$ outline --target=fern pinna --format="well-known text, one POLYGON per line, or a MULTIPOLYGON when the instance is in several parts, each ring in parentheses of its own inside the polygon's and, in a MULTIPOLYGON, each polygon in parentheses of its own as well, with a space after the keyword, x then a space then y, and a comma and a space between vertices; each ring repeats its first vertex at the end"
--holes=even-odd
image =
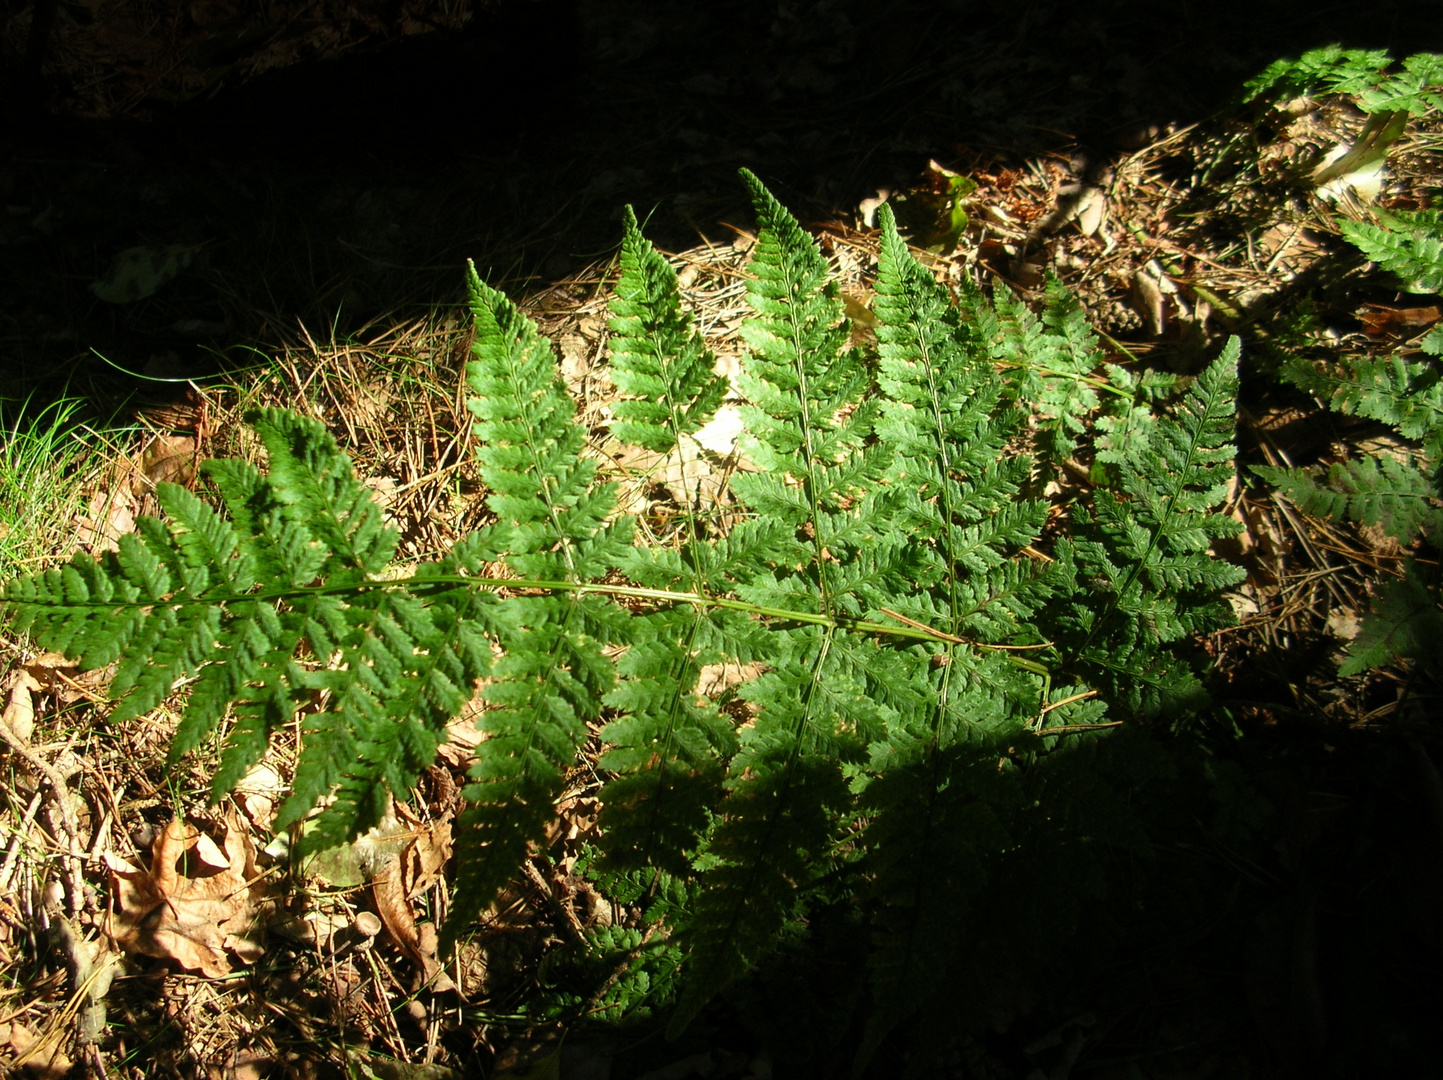
MULTIPOLYGON (((958 1007, 954 985, 991 946, 967 932, 968 917, 1027 908, 982 903, 990 882, 1008 882, 1050 904, 1025 878, 1026 856, 1039 850, 1079 882, 1098 881, 1097 844, 1145 847, 1100 766, 1061 784, 1046 761, 1104 741, 1097 722, 1108 709, 1117 721, 1196 706, 1201 692, 1181 645, 1223 619, 1216 593, 1238 576, 1206 550, 1231 527, 1215 510, 1230 474, 1236 342, 1192 385, 1171 417, 1151 409, 1172 384, 1106 366, 1074 302, 1055 284, 1040 322, 1009 294, 992 303, 970 288, 957 303, 911 256, 885 206, 876 278, 876 349, 855 347, 823 252, 752 174, 744 173, 761 225, 750 265, 741 394, 746 422, 727 529, 686 507, 667 543, 640 544, 586 444, 548 342, 504 296, 468 274, 476 334, 467 374, 482 474, 496 519, 405 579, 385 574, 396 540, 322 426, 280 411, 255 416, 270 472, 232 461, 207 466, 223 514, 179 487, 161 486, 166 523, 147 519, 117 552, 8 583, 4 604, 41 642, 97 667, 117 660, 117 716, 137 716, 182 686, 188 698, 174 754, 193 749, 231 715, 215 794, 225 793, 299 710, 306 713, 294 791, 276 827, 292 826, 321 804, 301 847, 332 845, 376 822, 389 795, 404 796, 433 757, 442 729, 484 678, 483 740, 470 777, 448 933, 454 941, 541 841, 567 777, 599 722, 602 816, 591 872, 604 888, 644 909, 645 931, 607 932, 555 971, 611 970, 603 986, 568 997, 632 1016, 674 1000, 673 1033, 772 950, 803 931, 808 911, 847 895, 872 932, 869 1018, 852 1050, 857 1070, 898 1025, 958 1007), (1095 486, 1049 506, 1039 479, 1074 452, 1102 408, 1095 486), (720 662, 760 666, 729 712, 696 692, 702 667, 720 662), (1071 537, 1048 535, 1056 517, 1071 520, 1071 537), (1045 801, 1057 819, 1027 813, 1045 801)), ((681 301, 675 274, 627 214, 611 330, 616 435, 666 455, 709 420, 728 391, 681 301)))

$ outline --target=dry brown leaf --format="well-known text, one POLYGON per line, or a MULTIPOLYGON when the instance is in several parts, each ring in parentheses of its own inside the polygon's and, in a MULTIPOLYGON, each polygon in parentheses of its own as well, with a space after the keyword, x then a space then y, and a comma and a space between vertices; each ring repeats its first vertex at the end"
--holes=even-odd
POLYGON ((372 881, 372 893, 377 912, 390 936, 405 955, 421 969, 424 984, 433 991, 456 989, 456 985, 438 962, 436 928, 429 922, 418 922, 411 901, 436 881, 451 853, 452 835, 450 822, 442 821, 418 833, 399 858, 372 881))
POLYGON ((59 705, 68 706, 82 699, 94 702, 104 700, 106 685, 114 672, 111 666, 81 673, 77 663, 59 652, 47 651, 39 654, 22 666, 38 683, 37 690, 55 697, 59 705))
POLYGON ((269 764, 261 763, 252 767, 237 785, 235 790, 248 817, 257 828, 269 832, 273 818, 275 802, 283 792, 284 786, 276 769, 269 764))
POLYGON ((62 1080, 74 1066, 61 1049, 58 1038, 50 1039, 38 1036, 25 1025, 17 1021, 13 1021, 7 1025, 0 1025, 0 1031, 15 1057, 14 1064, 23 1066, 31 1075, 47 1080, 62 1080))
POLYGON ((426 831, 420 832, 401 857, 402 880, 408 898, 413 898, 432 886, 441 877, 445 864, 449 861, 452 851, 452 830, 449 821, 439 821, 426 831))
POLYGON ((93 554, 117 550, 119 538, 134 531, 137 505, 127 486, 110 491, 104 490, 96 492, 90 500, 85 513, 77 516, 75 523, 76 537, 79 543, 93 554))
POLYGON ((465 767, 475 760, 475 747, 488 736, 478 725, 478 721, 487 704, 479 689, 458 716, 446 725, 446 741, 438 749, 438 756, 453 767, 465 767))
POLYGON ((372 881, 373 903, 388 933, 402 953, 421 969, 423 985, 435 992, 457 989, 456 985, 441 965, 437 955, 437 940, 434 926, 428 922, 418 923, 404 884, 401 860, 397 860, 372 881))
POLYGON ((1409 334, 1429 328, 1443 319, 1443 309, 1437 306, 1395 308, 1379 304, 1366 304, 1357 316, 1369 335, 1378 336, 1389 334, 1409 334))
POLYGON ((754 680, 764 672, 765 666, 755 661, 747 664, 725 663, 710 664, 702 667, 699 674, 696 691, 699 696, 706 698, 713 698, 738 685, 754 680))
POLYGON ((22 668, 12 672, 6 680, 9 684, 4 707, 0 718, 8 729, 23 743, 29 743, 34 727, 34 704, 32 693, 41 689, 41 684, 29 671, 22 668))
POLYGON ((138 468, 132 476, 132 493, 138 497, 152 491, 158 483, 166 482, 189 486, 196 478, 198 458, 197 441, 193 436, 161 434, 153 437, 141 453, 138 468))
POLYGON ((249 935, 257 920, 258 887, 255 882, 255 847, 235 814, 228 815, 222 826, 222 847, 202 831, 175 818, 154 838, 150 869, 136 868, 114 853, 105 854, 111 877, 110 909, 105 917, 105 932, 124 950, 178 962, 181 966, 216 979, 231 971, 227 950, 249 960, 259 955, 259 946, 249 935))

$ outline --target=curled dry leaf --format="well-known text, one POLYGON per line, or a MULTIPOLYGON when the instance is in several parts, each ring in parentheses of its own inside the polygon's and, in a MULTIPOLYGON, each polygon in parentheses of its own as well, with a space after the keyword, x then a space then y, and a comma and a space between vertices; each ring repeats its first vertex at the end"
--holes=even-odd
POLYGON ((255 884, 255 848, 236 815, 230 814, 223 824, 221 845, 184 820, 174 819, 153 840, 150 868, 136 868, 114 853, 105 854, 111 877, 110 907, 105 920, 105 931, 123 950, 175 961, 183 967, 216 979, 230 972, 229 951, 249 961, 260 954, 259 945, 249 936, 256 922, 261 889, 255 884))
POLYGON ((193 483, 197 474, 198 456, 197 440, 192 436, 160 434, 153 437, 142 452, 138 469, 132 477, 132 493, 140 496, 152 491, 158 483, 167 482, 187 486, 193 483))
POLYGON ((84 513, 77 516, 75 524, 76 540, 92 554, 117 550, 119 537, 134 532, 136 505, 128 487, 118 487, 113 490, 98 491, 92 496, 84 513))
POLYGON ((418 921, 411 901, 438 878, 451 850, 451 828, 449 822, 439 822, 430 829, 419 831, 404 853, 372 881, 372 893, 377 912, 388 933, 401 951, 420 968, 424 985, 434 992, 459 989, 440 964, 437 951, 438 941, 434 924, 418 921))

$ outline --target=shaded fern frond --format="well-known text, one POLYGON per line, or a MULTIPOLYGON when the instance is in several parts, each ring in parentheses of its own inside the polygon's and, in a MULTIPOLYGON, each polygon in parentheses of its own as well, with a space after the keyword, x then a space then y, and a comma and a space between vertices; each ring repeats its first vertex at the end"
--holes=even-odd
POLYGON ((975 286, 966 286, 959 291, 963 317, 973 322, 993 361, 1002 366, 1007 375, 1004 391, 1009 400, 1024 403, 1035 415, 1036 442, 1040 466, 1045 474, 1071 454, 1086 426, 1085 419, 1100 404, 1090 377, 1103 360, 1079 302, 1055 278, 1049 277, 1042 316, 1034 315, 1020 297, 1003 288, 989 305, 975 286))
POLYGON ((1435 679, 1443 676, 1443 665, 1439 661, 1438 641, 1443 640, 1443 610, 1440 606, 1437 586, 1424 580, 1417 561, 1408 561, 1403 578, 1390 580, 1383 585, 1349 646, 1347 658, 1339 669, 1340 675, 1349 676, 1389 664, 1399 657, 1415 658, 1435 679))
POLYGON ((1392 59, 1387 50, 1355 50, 1333 45, 1311 50, 1296 60, 1280 59, 1245 84, 1247 101, 1269 96, 1284 100, 1312 91, 1358 94, 1376 85, 1392 59))
POLYGON ((1243 570, 1215 559, 1207 550, 1214 540, 1236 534, 1241 525, 1214 510, 1224 500, 1233 471, 1234 404, 1239 343, 1235 337, 1191 386, 1173 416, 1156 422, 1146 445, 1127 455, 1136 467, 1122 471, 1118 491, 1098 490, 1091 509, 1078 508, 1075 535, 1058 543, 1058 555, 1068 577, 1074 602, 1058 608, 1059 628, 1087 664, 1093 664, 1107 689, 1133 708, 1152 713, 1175 699, 1195 703, 1195 682, 1184 664, 1169 665, 1153 658, 1157 645, 1216 628, 1228 621, 1227 607, 1216 599, 1218 592, 1242 579, 1243 570))
POLYGON ((1351 521, 1382 528, 1388 535, 1406 543, 1422 532, 1436 542, 1443 537, 1443 510, 1438 505, 1438 488, 1429 475, 1416 465, 1387 454, 1337 463, 1328 468, 1326 487, 1315 472, 1254 465, 1253 471, 1306 513, 1322 518, 1351 521))
POLYGON ((1421 115, 1429 111, 1443 109, 1443 57, 1429 53, 1416 54, 1403 61, 1400 70, 1388 72, 1394 60, 1386 50, 1346 49, 1333 45, 1309 51, 1296 60, 1278 60, 1247 83, 1245 101, 1268 97, 1281 103, 1306 93, 1331 93, 1353 96, 1364 113, 1374 114, 1398 112, 1421 115))

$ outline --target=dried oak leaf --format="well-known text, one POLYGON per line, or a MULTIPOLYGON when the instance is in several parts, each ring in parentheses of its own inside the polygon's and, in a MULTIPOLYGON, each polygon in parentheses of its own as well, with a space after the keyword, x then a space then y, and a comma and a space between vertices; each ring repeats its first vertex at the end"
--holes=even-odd
POLYGON ((230 972, 229 952, 251 961, 259 955, 261 947, 248 936, 258 921, 260 890, 256 884, 255 847, 237 816, 229 813, 222 826, 222 848, 206 833, 178 818, 169 822, 152 843, 150 869, 136 868, 114 853, 105 854, 111 877, 110 907, 105 920, 105 932, 124 950, 178 962, 181 966, 215 979, 230 972))

